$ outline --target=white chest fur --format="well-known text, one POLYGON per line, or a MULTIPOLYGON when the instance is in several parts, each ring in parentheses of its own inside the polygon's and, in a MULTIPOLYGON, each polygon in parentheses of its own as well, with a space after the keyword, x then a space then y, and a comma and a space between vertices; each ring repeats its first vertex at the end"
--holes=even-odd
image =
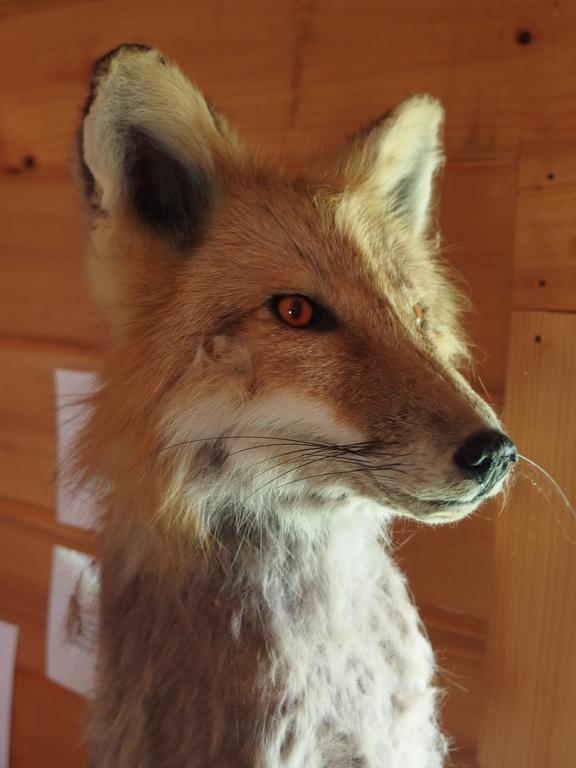
MULTIPOLYGON (((373 530, 367 533, 360 519, 355 522, 346 516, 341 525, 335 525, 319 547, 305 548, 281 559, 282 566, 261 564, 260 578, 262 604, 258 609, 268 627, 269 657, 265 675, 268 692, 278 703, 263 732, 261 768, 346 768, 437 768, 443 764, 445 744, 436 722, 436 692, 432 684, 434 661, 430 644, 421 629, 418 615, 407 591, 403 577, 373 530)), ((236 614, 232 627, 237 637, 241 636, 241 618, 236 614)))
POLYGON ((154 546, 135 569, 129 555, 134 535, 122 543, 116 534, 103 559, 102 626, 99 685, 92 710, 91 727, 93 766, 100 768, 155 768, 166 765, 176 768, 366 768, 441 768, 446 747, 436 723, 433 655, 401 575, 378 536, 380 525, 373 510, 357 507, 341 511, 309 536, 268 533, 251 541, 231 536, 218 559, 197 555, 176 578, 158 568, 154 546))

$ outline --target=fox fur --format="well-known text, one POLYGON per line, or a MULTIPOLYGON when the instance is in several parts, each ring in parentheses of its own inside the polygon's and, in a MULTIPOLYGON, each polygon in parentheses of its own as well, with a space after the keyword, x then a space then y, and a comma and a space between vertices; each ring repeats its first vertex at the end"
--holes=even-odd
POLYGON ((439 728, 433 654, 387 540, 391 521, 403 515, 431 524, 453 521, 471 512, 500 483, 480 497, 476 484, 457 469, 452 456, 468 434, 499 427, 495 413, 472 390, 460 371, 469 354, 460 326, 460 297, 440 256, 433 207, 435 177, 442 163, 440 104, 429 96, 414 96, 336 151, 301 165, 273 162, 248 148, 193 84, 161 52, 138 45, 124 45, 96 64, 79 137, 78 162, 89 224, 91 284, 108 326, 108 352, 92 415, 78 449, 78 476, 98 481, 103 542, 98 679, 89 728, 90 768, 440 768, 448 746, 439 728), (328 328, 293 328, 274 313, 272 296, 304 296, 332 318, 328 328))

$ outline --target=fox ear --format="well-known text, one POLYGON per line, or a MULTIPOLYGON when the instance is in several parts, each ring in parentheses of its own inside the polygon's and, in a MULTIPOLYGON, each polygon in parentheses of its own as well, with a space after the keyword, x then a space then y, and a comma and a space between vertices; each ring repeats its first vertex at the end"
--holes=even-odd
POLYGON ((345 184, 350 193, 346 195, 356 214, 384 219, 391 216, 397 218, 406 230, 419 234, 425 232, 429 223, 434 177, 443 160, 440 134, 444 113, 441 104, 430 96, 414 96, 401 104, 397 109, 380 119, 354 141, 352 150, 345 159, 342 169, 345 184))
POLYGON ((222 118, 214 113, 201 93, 185 77, 178 68, 157 51, 146 46, 126 44, 112 51, 99 60, 94 67, 89 95, 79 136, 79 166, 89 210, 94 218, 111 216, 119 209, 125 210, 141 224, 164 238, 177 250, 188 250, 199 241, 215 195, 215 160, 232 151, 236 139, 222 118))

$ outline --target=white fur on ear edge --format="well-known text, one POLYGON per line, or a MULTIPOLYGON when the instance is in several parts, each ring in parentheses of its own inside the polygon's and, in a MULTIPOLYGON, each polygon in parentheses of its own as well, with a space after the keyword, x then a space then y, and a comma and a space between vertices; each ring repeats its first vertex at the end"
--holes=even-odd
POLYGON ((134 127, 151 137, 184 162, 191 161, 207 169, 213 164, 209 144, 219 138, 213 118, 203 96, 174 64, 164 58, 159 51, 141 46, 125 45, 103 58, 106 64, 93 77, 93 98, 83 123, 83 159, 102 191, 101 206, 107 210, 112 208, 124 191, 123 165, 127 149, 126 142, 129 128, 134 127))
POLYGON ((427 95, 419 95, 407 99, 392 113, 374 126, 356 147, 347 162, 347 170, 357 183, 356 189, 351 192, 351 196, 360 196, 353 206, 356 212, 365 214, 369 212, 380 219, 391 215, 398 218, 408 230, 418 233, 424 232, 428 224, 433 190, 434 175, 443 161, 440 133, 445 111, 437 100, 427 95))

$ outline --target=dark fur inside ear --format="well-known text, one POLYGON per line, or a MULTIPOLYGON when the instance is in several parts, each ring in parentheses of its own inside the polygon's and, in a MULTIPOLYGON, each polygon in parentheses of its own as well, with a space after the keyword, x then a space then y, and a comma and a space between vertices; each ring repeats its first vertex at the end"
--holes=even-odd
POLYGON ((201 241, 213 199, 213 181, 204 169, 184 163, 139 129, 131 128, 126 140, 125 172, 125 188, 134 212, 141 222, 162 236, 167 237, 174 248, 183 251, 197 246, 201 241))
POLYGON ((388 207, 391 212, 400 215, 409 215, 415 204, 415 199, 418 194, 419 168, 416 168, 413 172, 401 179, 389 193, 389 200, 388 207))

